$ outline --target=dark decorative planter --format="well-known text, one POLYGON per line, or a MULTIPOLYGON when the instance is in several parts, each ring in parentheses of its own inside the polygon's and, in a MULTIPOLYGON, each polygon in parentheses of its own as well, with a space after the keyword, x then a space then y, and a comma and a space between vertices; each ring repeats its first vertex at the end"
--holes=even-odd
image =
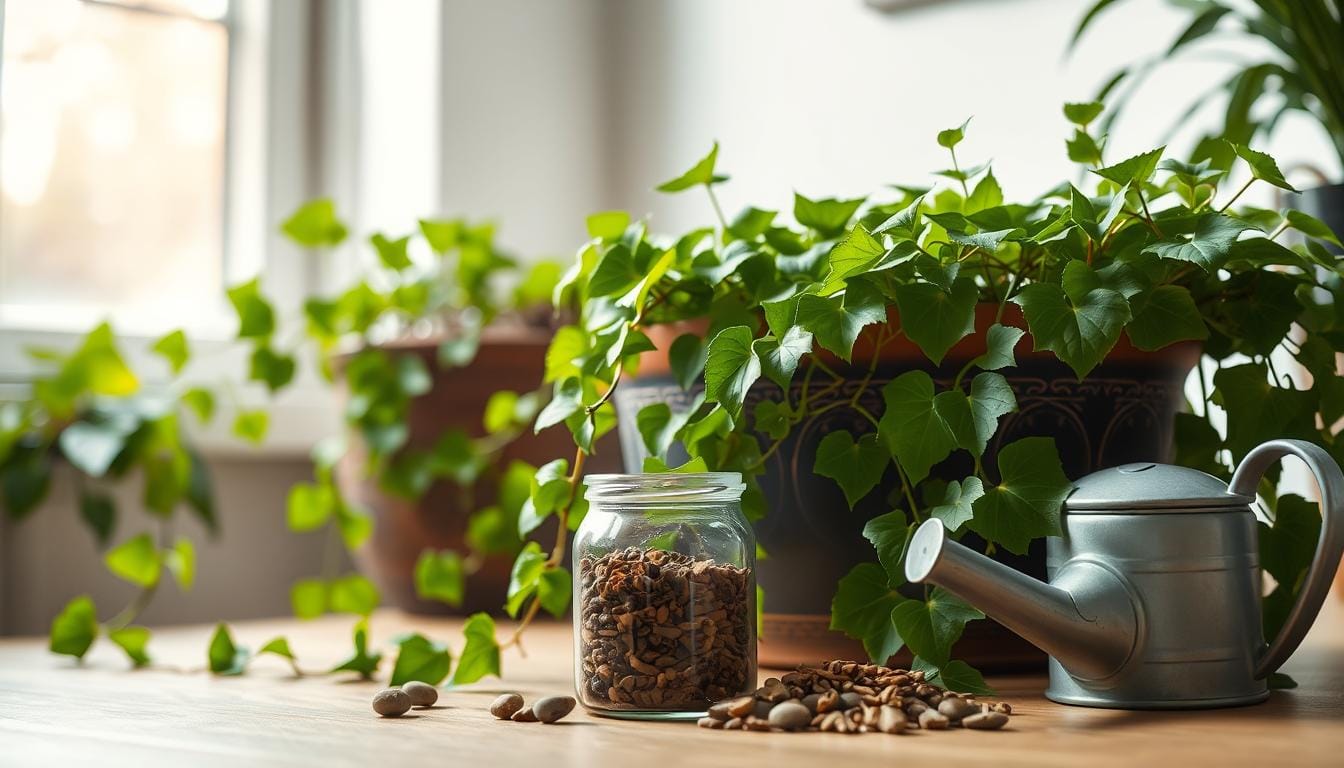
MULTIPOLYGON (((860 644, 829 628, 830 603, 837 581, 859 562, 876 560, 861 532, 866 521, 893 508, 885 500, 900 492, 898 474, 890 468, 882 483, 851 512, 835 482, 812 472, 816 449, 825 433, 841 428, 857 434, 872 430, 868 422, 842 407, 800 425, 776 453, 760 480, 769 503, 768 516, 756 524, 757 536, 769 557, 758 564, 758 579, 766 595, 760 655, 762 665, 783 667, 830 658, 862 658, 860 644)), ((1173 417, 1183 402, 1183 385, 1199 354, 1198 344, 1178 344, 1156 353, 1139 352, 1124 337, 1106 360, 1082 382, 1050 353, 1033 353, 1029 335, 1018 345, 1017 367, 1004 372, 1018 397, 1019 411, 1006 417, 986 456, 985 465, 992 469, 999 445, 1030 435, 1054 436, 1068 476, 1075 478, 1097 469, 1140 460, 1170 461, 1173 417)), ((881 387, 911 369, 924 369, 946 388, 964 362, 984 352, 983 332, 992 321, 995 306, 987 305, 978 313, 977 332, 952 348, 941 367, 935 367, 911 344, 903 340, 888 345, 861 400, 875 414, 883 410, 881 387)), ((644 453, 634 418, 641 406, 659 401, 684 406, 690 399, 654 360, 647 360, 638 379, 624 383, 616 395, 624 460, 629 471, 638 471, 644 453)), ((958 656, 981 668, 1000 669, 1043 667, 1045 655, 998 625, 988 621, 970 624, 958 647, 958 656)), ((833 394, 836 399, 852 398, 872 358, 861 337, 850 367, 833 358, 826 362, 853 379, 833 394)), ((998 558, 1025 572, 1044 578, 1044 547, 1038 542, 1026 556, 1002 555, 998 558)), ((753 387, 747 402, 780 398, 780 388, 766 381, 753 387)), ((950 479, 970 474, 970 466, 956 467, 954 461, 942 469, 950 479)), ((1003 322, 1025 327, 1022 317, 1010 307, 1003 322)), ((795 382, 791 398, 800 397, 801 382, 795 382)))
MULTIPOLYGON (((1307 213, 1323 221, 1336 233, 1344 239, 1344 184, 1333 184, 1305 190, 1297 196, 1295 206, 1307 213)), ((1330 250, 1338 254, 1341 250, 1331 245, 1326 245, 1330 250)))
MULTIPOLYGON (((373 513, 374 525, 370 541, 355 554, 358 567, 378 586, 384 604, 421 613, 499 612, 507 589, 513 558, 509 553, 487 557, 479 570, 468 578, 463 606, 457 610, 441 603, 417 599, 414 586, 414 567, 425 548, 465 550, 464 537, 470 512, 496 503, 496 483, 484 480, 466 493, 450 482, 436 482, 417 503, 385 492, 364 470, 365 455, 355 439, 338 468, 336 479, 344 495, 373 513)), ((393 346, 397 351, 422 356, 434 377, 432 390, 411 403, 408 446, 416 450, 430 447, 444 432, 458 427, 473 435, 483 434, 482 415, 489 397, 498 390, 531 391, 542 381, 545 352, 552 338, 549 331, 523 327, 487 328, 475 360, 463 369, 439 369, 435 363, 437 344, 428 342, 393 346)), ((497 466, 501 467, 518 458, 537 467, 556 458, 571 457, 575 448, 568 432, 561 427, 534 435, 528 430, 504 450, 497 466)), ((616 434, 605 437, 589 463, 592 472, 620 471, 616 434)), ((542 530, 543 542, 554 535, 553 522, 548 533, 542 530)))

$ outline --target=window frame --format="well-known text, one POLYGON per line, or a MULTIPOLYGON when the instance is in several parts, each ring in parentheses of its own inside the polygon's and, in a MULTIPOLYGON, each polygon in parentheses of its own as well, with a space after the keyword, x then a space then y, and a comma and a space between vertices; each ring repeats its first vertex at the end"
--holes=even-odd
MULTIPOLYGON (((326 157, 351 152, 352 146, 324 147, 321 155, 311 149, 323 143, 317 134, 323 118, 311 110, 326 101, 313 95, 326 86, 315 51, 333 57, 339 54, 313 42, 319 3, 307 0, 274 3, 263 0, 232 0, 226 19, 228 60, 226 96, 225 179, 222 272, 226 286, 260 275, 264 291, 280 311, 297 310, 304 296, 323 279, 312 256, 285 241, 276 224, 320 187, 324 174, 313 166, 326 157)), ((247 361, 233 338, 235 323, 222 290, 218 307, 205 318, 159 328, 113 323, 128 363, 142 376, 142 386, 151 389, 167 384, 167 370, 148 349, 153 340, 179 326, 187 329, 194 355, 185 379, 209 385, 241 380, 247 361)), ((272 402, 261 388, 246 386, 238 388, 239 408, 265 407, 272 413, 270 435, 260 451, 265 454, 304 454, 339 421, 331 389, 307 374, 272 402)), ((84 316, 62 324, 42 324, 0 313, 0 400, 26 399, 39 366, 25 351, 33 347, 72 349, 97 321, 84 316)), ((198 445, 210 454, 256 454, 257 448, 243 444, 228 434, 235 411, 223 402, 212 424, 193 435, 198 445)), ((0 0, 0 36, 3 32, 5 0, 0 0)))

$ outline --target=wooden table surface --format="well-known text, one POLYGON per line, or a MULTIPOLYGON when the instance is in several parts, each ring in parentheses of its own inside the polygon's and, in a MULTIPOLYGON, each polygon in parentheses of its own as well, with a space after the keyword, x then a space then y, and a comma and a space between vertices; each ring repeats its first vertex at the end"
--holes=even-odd
MULTIPOLYGON (((442 693, 438 707, 393 720, 376 718, 369 701, 381 684, 317 675, 296 678, 279 658, 263 657, 242 677, 215 677, 203 672, 209 626, 159 630, 150 647, 156 667, 131 671, 118 649, 103 641, 81 665, 46 652, 44 639, 0 639, 0 765, 171 765, 194 766, 313 765, 405 765, 663 768, 667 766, 821 766, 838 759, 848 766, 913 764, 1082 765, 1344 765, 1344 603, 1335 594, 1304 645, 1285 668, 1301 685, 1256 706, 1204 712, 1126 712, 1055 705, 1043 699, 1044 677, 991 677, 990 681, 1017 713, 1002 732, 956 730, 895 735, 781 734, 709 731, 684 723, 636 723, 591 717, 579 711, 555 726, 501 722, 488 715, 486 705, 501 691, 516 691, 528 698, 572 692, 570 634, 567 624, 541 625, 528 632, 528 658, 506 654, 505 677, 442 693)), ((235 640, 254 649, 278 633, 286 634, 303 668, 325 669, 348 651, 350 622, 338 616, 310 622, 276 621, 236 625, 235 640)), ((460 647, 459 623, 384 612, 373 617, 373 640, 381 646, 397 632, 413 629, 460 647)))

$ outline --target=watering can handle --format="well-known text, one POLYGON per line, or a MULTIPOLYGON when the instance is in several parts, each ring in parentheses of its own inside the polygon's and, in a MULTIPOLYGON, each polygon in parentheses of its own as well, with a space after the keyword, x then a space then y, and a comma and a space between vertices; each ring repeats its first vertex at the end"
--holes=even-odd
POLYGON ((1329 590, 1333 576, 1344 552, 1344 473, 1330 455, 1321 447, 1305 441, 1282 439, 1267 442, 1251 450, 1236 469, 1229 487, 1231 493, 1255 498, 1261 476, 1272 463, 1287 455, 1295 456, 1304 461, 1312 473, 1321 493, 1322 527, 1314 556, 1297 599, 1279 633, 1262 656, 1255 672, 1256 679, 1263 678, 1276 670, 1296 649, 1314 621, 1329 590))

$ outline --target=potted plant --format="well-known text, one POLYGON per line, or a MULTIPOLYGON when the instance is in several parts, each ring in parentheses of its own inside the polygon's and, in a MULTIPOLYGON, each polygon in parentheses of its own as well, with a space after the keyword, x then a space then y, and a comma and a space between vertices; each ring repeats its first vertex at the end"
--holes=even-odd
MULTIPOLYGON (((820 476, 834 483, 842 500, 815 513, 871 541, 878 562, 862 562, 830 584, 830 626, 862 641, 872 659, 884 660, 906 647, 930 674, 961 690, 983 685, 974 669, 952 657, 952 647, 978 612, 944 593, 906 590, 899 564, 911 527, 932 514, 986 551, 1027 554, 1033 541, 1058 532, 1058 510, 1070 486, 1056 424, 1031 422, 1023 404, 1057 378, 1028 384, 1019 374, 1039 355, 1067 369, 1067 378, 1100 388, 1123 411, 1108 384, 1092 378, 1101 366, 1146 352, 1176 351, 1156 366, 1178 381, 1204 351, 1200 380, 1206 385, 1190 413, 1175 413, 1177 400, 1136 418, 1112 419, 1094 441, 1125 433, 1155 430, 1163 440, 1140 448, 1146 460, 1170 455, 1164 440, 1173 436, 1175 461, 1219 474, 1261 439, 1297 435, 1335 448, 1334 352, 1343 341, 1335 311, 1339 264, 1316 245, 1289 248, 1276 241, 1286 230, 1329 232, 1304 213, 1230 208, 1237 194, 1218 190, 1226 174, 1202 164, 1163 159, 1164 148, 1107 164, 1088 128, 1104 108, 1095 102, 1064 108, 1076 131, 1072 152, 1086 136, 1089 192, 1067 183, 1027 203, 1006 203, 988 167, 963 168, 956 156, 965 125, 937 137, 953 156, 943 189, 901 189, 893 201, 795 199, 796 228, 775 223, 776 213, 751 206, 729 221, 717 202, 717 148, 662 190, 706 189, 717 223, 674 239, 656 238, 623 213, 590 218, 592 237, 555 289, 560 305, 576 309, 575 321, 558 330, 547 356, 546 378, 555 391, 534 425, 539 431, 564 423, 575 437, 575 456, 548 464, 533 485, 533 511, 569 521, 583 510, 579 486, 594 439, 614 426, 613 404, 640 374, 663 369, 685 390, 704 387, 684 411, 661 399, 617 410, 622 424, 633 423, 648 454, 645 469, 667 469, 673 445, 683 446, 690 469, 737 470, 756 485, 745 505, 768 523, 780 504, 779 489, 820 476), (847 423, 826 423, 814 450, 773 462, 808 425, 834 412, 847 423), (1281 377, 1275 356, 1292 355, 1313 375, 1309 382, 1281 377), (882 512, 860 523, 842 515, 871 497, 882 512), (917 363, 884 352, 911 344, 927 359, 917 363), (1227 418, 1225 434, 1213 428, 1219 413, 1227 418)), ((1281 584, 1266 599, 1271 634, 1309 557, 1288 541, 1320 522, 1310 504, 1270 485, 1263 495, 1277 519, 1266 535, 1265 567, 1281 584)), ((559 602, 553 584, 566 579, 563 537, 547 557, 539 546, 517 560, 508 601, 526 619, 559 602)), ((1287 186, 1273 159, 1242 145, 1233 148, 1259 183, 1287 186)), ((771 553, 766 555, 805 577, 826 554, 824 539, 810 552, 771 553)), ((760 571, 767 605, 792 587, 760 571)))
MULTIPOLYGON (((495 244, 495 225, 456 219, 423 219, 416 232, 396 239, 377 232, 366 239, 377 259, 358 281, 332 297, 309 297, 302 306, 306 339, 322 375, 340 391, 346 431, 314 448, 315 481, 293 488, 288 501, 288 523, 296 531, 324 530, 353 553, 363 574, 336 575, 331 562, 322 576, 295 583, 290 594, 296 614, 304 618, 347 605, 364 615, 381 600, 412 610, 471 611, 493 606, 508 582, 510 562, 521 546, 518 519, 541 456, 546 459, 563 445, 561 436, 533 436, 527 428, 545 399, 535 388, 551 333, 550 297, 561 268, 544 260, 524 270, 495 244)), ((274 312, 255 280, 229 290, 240 319, 239 337, 251 347, 250 377, 277 392, 293 381, 297 349, 279 350, 270 327, 250 328, 248 318, 274 312)), ((349 233, 330 200, 318 199, 301 206, 280 228, 292 241, 307 248, 328 249, 344 243, 349 233)))
MULTIPOLYGON (((1227 169, 1235 157, 1223 139, 1243 145, 1273 133, 1287 113, 1303 114, 1320 126, 1344 167, 1344 82, 1339 77, 1344 68, 1344 9, 1337 0, 1258 0, 1252 3, 1172 2, 1193 14, 1188 25, 1165 51, 1149 60, 1126 66, 1109 79, 1097 99, 1106 101, 1109 94, 1115 94, 1106 124, 1115 118, 1129 98, 1160 63, 1196 51, 1201 43, 1234 35, 1261 43, 1247 50, 1264 50, 1267 54, 1239 63, 1233 76, 1198 96, 1190 107, 1187 116, 1223 93, 1228 100, 1221 127, 1201 140, 1192 160, 1210 160, 1215 168, 1227 169)), ((1344 231, 1344 184, 1330 182, 1324 170, 1315 169, 1323 185, 1302 191, 1299 208, 1325 222, 1333 232, 1344 231)), ((1072 48, 1114 0, 1100 0, 1087 9, 1074 34, 1072 48)), ((1310 236, 1324 236, 1324 231, 1306 232, 1310 236)))

